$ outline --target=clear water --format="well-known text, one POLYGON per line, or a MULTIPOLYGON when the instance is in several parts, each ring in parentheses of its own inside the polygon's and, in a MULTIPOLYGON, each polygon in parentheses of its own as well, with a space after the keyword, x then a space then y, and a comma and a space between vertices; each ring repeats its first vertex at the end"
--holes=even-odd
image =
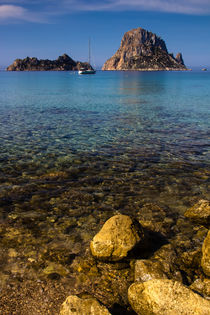
POLYGON ((197 162, 206 161, 209 120, 210 87, 210 73, 189 72, 171 73, 166 72, 150 73, 126 72, 99 72, 94 76, 79 76, 75 73, 63 72, 38 72, 12 73, 0 72, 0 143, 3 150, 1 154, 2 158, 11 158, 11 155, 27 159, 30 152, 36 150, 37 154, 44 156, 48 153, 56 152, 62 155, 70 149, 75 150, 100 153, 112 153, 111 147, 120 152, 126 154, 128 149, 146 149, 156 152, 157 156, 164 159, 170 154, 176 159, 184 159, 197 162))
POLYGON ((104 159, 108 159, 110 163, 118 161, 118 176, 124 173, 123 168, 124 164, 143 172, 146 164, 147 169, 155 166, 167 169, 171 163, 188 163, 187 168, 188 173, 191 164, 198 168, 205 168, 209 160, 208 150, 209 136, 210 72, 151 72, 147 73, 131 72, 99 72, 95 75, 91 76, 80 76, 73 72, 0 72, 0 137, 2 176, 3 182, 8 180, 13 170, 18 168, 17 178, 24 175, 41 174, 50 169, 54 169, 62 159, 65 161, 70 159, 73 167, 73 159, 83 156, 83 164, 85 155, 88 163, 89 156, 104 159))
MULTIPOLYGON (((93 236, 106 219, 118 212, 136 215, 145 203, 152 203, 164 208, 168 215, 175 212, 182 215, 187 208, 199 200, 209 198, 209 134, 210 72, 99 72, 95 75, 81 76, 72 72, 0 72, 0 250, 1 284, 16 280, 35 279, 46 276, 46 269, 50 262, 62 264, 68 269, 71 257, 82 254, 93 236)), ((61 271, 51 270, 52 275, 61 271)))

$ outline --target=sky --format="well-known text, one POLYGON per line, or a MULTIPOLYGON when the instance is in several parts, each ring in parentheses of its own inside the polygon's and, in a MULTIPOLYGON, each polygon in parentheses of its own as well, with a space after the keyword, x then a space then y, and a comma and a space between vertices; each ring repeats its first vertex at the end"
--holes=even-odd
POLYGON ((158 35, 165 41, 169 52, 175 54, 182 52, 185 63, 188 67, 210 67, 210 0, 0 0, 0 67, 5 67, 12 63, 16 58, 35 57, 43 59, 56 59, 60 55, 66 53, 75 60, 88 61, 88 39, 91 38, 91 61, 95 67, 100 68, 106 60, 112 56, 119 47, 124 33, 134 28, 141 27, 158 35))

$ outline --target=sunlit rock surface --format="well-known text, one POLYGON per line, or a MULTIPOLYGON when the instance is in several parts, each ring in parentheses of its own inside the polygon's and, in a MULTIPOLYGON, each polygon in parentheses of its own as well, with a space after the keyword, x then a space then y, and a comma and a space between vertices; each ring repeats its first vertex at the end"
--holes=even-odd
POLYGON ((208 226, 210 225, 210 202, 207 200, 201 200, 198 202, 186 211, 184 215, 188 218, 196 223, 201 224, 208 226))
POLYGON ((108 315, 110 314, 108 310, 103 306, 94 298, 89 297, 87 298, 81 298, 72 295, 68 297, 62 305, 60 313, 60 315, 108 315))
POLYGON ((176 58, 171 54, 168 53, 166 45, 164 41, 159 37, 155 34, 144 29, 140 27, 139 28, 131 30, 125 33, 122 39, 120 48, 117 51, 111 58, 106 61, 102 69, 103 70, 139 70, 143 71, 166 70, 187 70, 184 64, 181 52, 177 54, 176 58))
POLYGON ((128 292, 128 296, 130 304, 137 314, 142 315, 175 315, 179 314, 186 315, 209 315, 210 307, 210 302, 199 295, 195 293, 179 282, 171 280, 163 279, 157 279, 141 283, 135 283, 130 286, 128 292))
POLYGON ((97 235, 92 239, 90 246, 92 254, 96 257, 100 259, 105 259, 113 261, 117 261, 122 259, 127 256, 127 254, 130 250, 134 248, 137 243, 143 238, 143 233, 140 229, 140 224, 138 227, 135 223, 129 216, 123 215, 116 215, 107 220, 97 235))
POLYGON ((205 274, 210 277, 210 231, 209 231, 206 238, 205 238, 202 249, 202 258, 201 262, 202 268, 205 274))

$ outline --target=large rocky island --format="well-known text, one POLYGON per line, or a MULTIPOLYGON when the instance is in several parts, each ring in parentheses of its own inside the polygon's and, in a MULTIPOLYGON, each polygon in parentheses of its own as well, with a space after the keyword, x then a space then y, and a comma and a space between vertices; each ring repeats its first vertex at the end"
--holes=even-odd
POLYGON ((139 28, 131 30, 125 33, 122 39, 120 48, 117 51, 111 58, 106 61, 102 69, 103 70, 137 70, 142 71, 183 70, 187 70, 182 57, 182 53, 178 53, 175 58, 172 54, 168 53, 168 51, 165 42, 159 37, 155 34, 144 29, 139 27, 139 28))
POLYGON ((16 59, 13 64, 7 67, 7 71, 60 71, 75 71, 81 69, 79 68, 92 69, 91 65, 89 63, 85 62, 75 61, 66 54, 62 54, 64 55, 60 56, 55 60, 42 59, 38 59, 34 57, 27 57, 23 59, 16 59))

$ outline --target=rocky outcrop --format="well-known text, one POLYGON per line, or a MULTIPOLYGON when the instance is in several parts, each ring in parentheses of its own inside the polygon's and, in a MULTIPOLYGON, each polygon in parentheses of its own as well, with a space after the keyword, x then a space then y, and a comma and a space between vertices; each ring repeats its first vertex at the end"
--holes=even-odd
POLYGON ((201 265, 204 272, 209 278, 210 276, 210 229, 209 231, 206 238, 205 238, 202 248, 202 256, 201 265))
POLYGON ((184 63, 184 61, 181 53, 178 53, 175 58, 178 63, 184 66, 185 66, 184 63))
POLYGON ((111 58, 106 61, 102 69, 103 70, 139 70, 143 71, 166 70, 187 70, 184 63, 181 53, 177 54, 176 58, 174 58, 173 54, 169 54, 165 43, 162 39, 155 34, 144 29, 139 27, 125 33, 122 39, 120 48, 117 51, 111 58))
POLYGON ((208 226, 210 225, 210 202, 207 200, 200 200, 200 201, 186 211, 184 215, 188 218, 196 223, 208 226))
MULTIPOLYGON (((75 295, 68 298, 62 307, 60 315, 70 315, 72 310, 76 314, 86 314, 85 310, 90 312, 89 305, 92 304, 91 312, 100 311, 92 303, 93 296, 100 303, 108 308, 111 314, 133 314, 132 308, 137 314, 146 315, 208 314, 210 292, 209 288, 210 278, 201 271, 201 246, 208 232, 206 228, 202 226, 194 227, 187 218, 177 216, 177 221, 175 214, 170 221, 165 210, 154 204, 145 204, 138 212, 136 217, 140 224, 126 215, 116 215, 105 222, 102 228, 93 239, 90 246, 93 256, 88 248, 81 257, 75 257, 71 264, 70 269, 75 278, 73 285, 75 295), (164 224, 158 224, 161 217, 164 224), (170 229, 172 233, 168 234, 170 229)), ((63 270, 56 265, 49 264, 43 271, 49 276, 59 273, 62 277, 63 270)), ((203 250, 204 255, 208 254, 205 240, 203 250)), ((210 259, 206 255, 205 267, 210 259)))
POLYGON ((113 261, 117 261, 122 259, 127 256, 128 252, 134 248, 144 236, 139 224, 138 226, 129 216, 125 215, 116 215, 107 220, 97 235, 92 239, 90 246, 92 254, 96 257, 100 259, 113 261))
POLYGON ((40 59, 40 60, 34 57, 33 58, 27 57, 24 59, 16 59, 13 64, 7 67, 7 71, 65 71, 78 70, 82 68, 87 69, 92 69, 91 65, 90 64, 77 61, 78 62, 75 61, 66 54, 62 54, 64 55, 58 57, 56 60, 40 59))
POLYGON ((94 298, 90 297, 79 298, 79 297, 72 295, 68 297, 67 297, 61 308, 60 315, 110 315, 109 311, 94 298))
POLYGON ((187 315, 209 315, 210 306, 210 302, 199 295, 195 293, 179 282, 171 280, 163 279, 158 279, 140 283, 135 283, 130 286, 128 292, 128 298, 131 305, 133 309, 137 314, 142 315, 174 315, 178 314, 187 315))

